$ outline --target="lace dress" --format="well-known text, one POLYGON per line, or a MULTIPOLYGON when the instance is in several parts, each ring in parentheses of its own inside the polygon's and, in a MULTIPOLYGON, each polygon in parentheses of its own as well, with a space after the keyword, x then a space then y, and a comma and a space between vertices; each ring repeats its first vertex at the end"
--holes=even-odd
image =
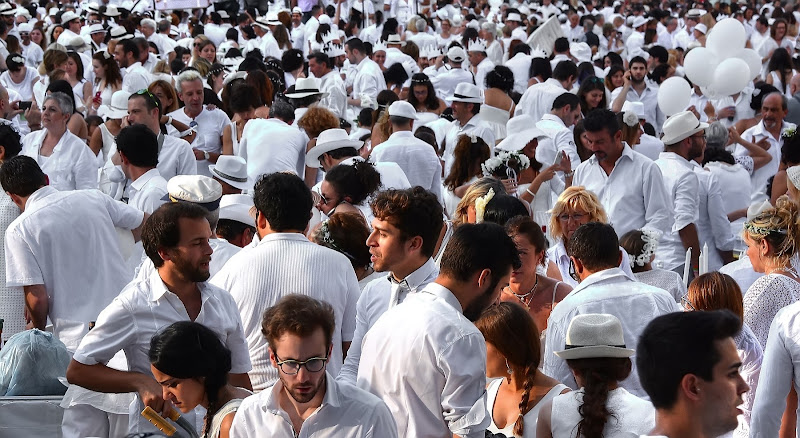
MULTIPOLYGON (((4 319, 4 324, 2 332, 2 342, 4 342, 13 335, 25 330, 24 309, 24 295, 22 287, 7 287, 5 281, 5 272, 6 264, 4 252, 0 252, 0 272, 2 283, 0 283, 0 318, 4 319)), ((0 195, 0 231, 0 243, 4 243, 6 229, 20 214, 20 210, 6 193, 2 192, 0 195)))
POLYGON ((761 347, 765 349, 771 323, 779 310, 784 307, 800 300, 800 283, 787 276, 774 273, 762 276, 754 282, 744 295, 744 321, 752 330, 761 347))
POLYGON ((638 281, 664 290, 671 294, 674 298, 676 303, 680 303, 681 299, 686 293, 687 290, 681 276, 677 272, 653 268, 653 270, 634 273, 634 275, 638 281))

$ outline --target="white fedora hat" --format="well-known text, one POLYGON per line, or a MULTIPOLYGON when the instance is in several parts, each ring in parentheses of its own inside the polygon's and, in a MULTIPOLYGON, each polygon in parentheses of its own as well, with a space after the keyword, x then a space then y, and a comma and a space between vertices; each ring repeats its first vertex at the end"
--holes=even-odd
POLYGON ((699 121, 692 111, 683 111, 672 116, 667 119, 663 126, 663 137, 661 139, 665 146, 673 145, 705 129, 710 125, 699 121))
POLYGON ((509 21, 522 22, 522 19, 520 14, 511 12, 513 13, 511 13, 508 14, 505 21, 507 22, 509 21))
POLYGON ((121 15, 116 5, 107 5, 105 11, 102 15, 104 15, 108 17, 116 17, 121 15))
POLYGON ((103 105, 98 109, 98 113, 103 117, 106 117, 110 119, 121 119, 128 115, 128 100, 132 93, 122 90, 120 90, 113 93, 110 104, 108 105, 103 105))
POLYGON ((250 209, 254 207, 254 202, 252 196, 247 194, 230 194, 228 195, 223 195, 220 201, 219 214, 219 219, 233 220, 255 228, 255 220, 250 214, 250 209))
POLYGON ((547 138, 546 134, 536 126, 536 122, 531 116, 523 114, 512 118, 507 122, 507 136, 496 147, 497 150, 502 150, 512 152, 516 152, 521 150, 533 139, 537 139, 547 138))
POLYGON ((447 98, 447 100, 451 102, 456 101, 468 103, 474 103, 481 104, 485 101, 483 95, 480 89, 475 85, 470 83, 462 82, 457 85, 453 96, 447 98))
POLYGON ((632 28, 635 29, 646 24, 650 21, 651 21, 651 18, 647 18, 642 16, 636 16, 633 21, 632 28))
POLYGON ((635 113, 639 119, 646 119, 643 103, 638 101, 625 101, 622 107, 622 113, 629 111, 635 113))
POLYGON ((405 46, 407 42, 401 40, 400 36, 397 34, 389 34, 387 38, 386 43, 387 47, 389 45, 398 45, 405 46))
POLYGON ((320 168, 319 158, 325 153, 342 148, 353 148, 357 150, 362 148, 363 142, 351 140, 344 129, 335 128, 323 131, 317 138, 316 145, 306 153, 306 166, 316 168, 320 168))
POLYGON ((218 210, 222 193, 222 187, 219 182, 210 177, 202 175, 177 175, 169 180, 167 186, 168 194, 162 200, 173 202, 188 202, 196 204, 212 212, 218 210))
POLYGON ((212 176, 238 189, 244 190, 250 186, 247 171, 247 164, 244 158, 238 156, 226 155, 221 155, 216 164, 209 165, 209 170, 212 176))
POLYGON ((555 352, 556 355, 565 360, 591 358, 627 358, 635 355, 635 350, 626 348, 622 325, 616 316, 608 314, 583 314, 575 316, 571 321, 567 331, 564 350, 555 352))
POLYGON ((320 91, 320 80, 312 77, 310 78, 298 78, 295 84, 295 88, 294 92, 285 94, 286 97, 291 98, 302 98, 314 95, 320 95, 321 98, 328 96, 329 93, 320 91))
POLYGON ((79 15, 72 11, 66 11, 61 17, 61 23, 65 25, 69 22, 76 19, 80 19, 79 15))
POLYGON ((409 119, 416 120, 418 119, 416 110, 410 103, 406 101, 401 101, 399 100, 392 103, 388 108, 389 116, 393 116, 402 117, 409 119))

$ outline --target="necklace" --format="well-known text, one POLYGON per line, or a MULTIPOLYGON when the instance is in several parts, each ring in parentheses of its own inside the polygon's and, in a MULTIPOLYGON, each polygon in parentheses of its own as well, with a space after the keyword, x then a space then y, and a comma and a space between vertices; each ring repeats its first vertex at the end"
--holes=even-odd
POLYGON ((528 293, 524 294, 518 294, 514 292, 509 286, 508 289, 512 295, 513 295, 524 305, 526 309, 529 309, 529 305, 535 295, 536 289, 538 285, 538 274, 536 274, 535 279, 535 283, 528 293), (527 297, 527 302, 526 300, 527 297))

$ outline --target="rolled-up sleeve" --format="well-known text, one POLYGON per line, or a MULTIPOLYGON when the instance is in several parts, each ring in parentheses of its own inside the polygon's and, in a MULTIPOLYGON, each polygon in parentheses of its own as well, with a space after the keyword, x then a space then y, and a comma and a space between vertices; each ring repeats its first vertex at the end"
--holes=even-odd
POLYGON ((445 384, 441 396, 441 405, 443 417, 452 433, 464 438, 483 438, 486 430, 492 419, 487 415, 485 383, 485 365, 486 349, 485 342, 482 336, 478 334, 469 334, 458 339, 442 352, 437 359, 438 366, 446 378, 445 384))
POLYGON ((697 175, 693 172, 686 172, 680 177, 675 186, 674 223, 673 221, 672 231, 677 232, 689 225, 697 222, 699 207, 699 185, 697 175))

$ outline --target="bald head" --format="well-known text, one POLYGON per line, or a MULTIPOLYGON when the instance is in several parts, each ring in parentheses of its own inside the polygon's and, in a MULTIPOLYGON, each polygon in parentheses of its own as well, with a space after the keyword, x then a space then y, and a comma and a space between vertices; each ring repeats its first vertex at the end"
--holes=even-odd
POLYGON ((792 95, 797 94, 800 90, 800 74, 795 74, 792 78, 790 82, 790 91, 792 95))

